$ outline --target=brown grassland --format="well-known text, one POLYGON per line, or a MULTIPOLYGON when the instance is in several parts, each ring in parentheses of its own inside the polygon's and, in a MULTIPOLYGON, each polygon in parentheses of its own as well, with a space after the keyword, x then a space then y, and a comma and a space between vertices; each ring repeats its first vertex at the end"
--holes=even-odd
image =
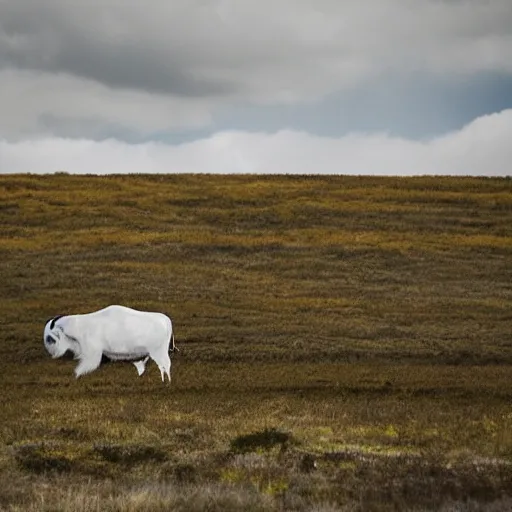
POLYGON ((0 302, 2 325, 0 336, 0 510, 13 511, 264 511, 511 510, 512 502, 512 179, 419 177, 415 178, 165 175, 85 176, 0 175, 0 302), (131 364, 111 363, 76 381, 71 360, 51 360, 44 350, 41 334, 46 320, 53 315, 89 312, 116 303, 170 314, 181 353, 173 355, 172 384, 163 385, 154 362, 140 379, 131 364))

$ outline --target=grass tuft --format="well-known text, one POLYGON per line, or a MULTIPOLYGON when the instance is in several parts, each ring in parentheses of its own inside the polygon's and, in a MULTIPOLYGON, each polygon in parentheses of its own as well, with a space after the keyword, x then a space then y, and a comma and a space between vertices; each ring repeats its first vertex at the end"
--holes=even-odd
POLYGON ((58 472, 56 473, 69 472, 73 468, 74 462, 74 457, 63 451, 54 445, 46 443, 27 443, 14 446, 12 449, 15 460, 19 466, 25 470, 36 473, 58 472))
POLYGON ((241 453, 256 452, 262 450, 270 450, 278 446, 281 450, 285 450, 290 444, 296 442, 290 433, 281 431, 275 428, 268 429, 250 434, 238 436, 230 442, 231 450, 235 453, 241 453))
POLYGON ((98 454, 107 461, 112 463, 126 465, 133 465, 151 462, 164 462, 167 458, 167 454, 163 451, 155 447, 147 445, 130 445, 108 444, 94 445, 94 453, 98 454))

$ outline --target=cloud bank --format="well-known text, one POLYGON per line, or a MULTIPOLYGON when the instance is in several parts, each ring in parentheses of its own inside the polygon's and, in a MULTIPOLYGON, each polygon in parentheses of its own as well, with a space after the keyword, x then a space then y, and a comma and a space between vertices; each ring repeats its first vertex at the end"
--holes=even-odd
POLYGON ((338 138, 319 137, 307 133, 287 130, 271 133, 252 133, 233 131, 217 133, 207 138, 177 145, 150 142, 139 144, 130 144, 113 139, 102 141, 63 139, 41 139, 36 141, 0 142, 0 172, 16 173, 21 172, 48 173, 59 172, 103 174, 108 173, 231 173, 337 174, 411 175, 430 174, 501 176, 511 175, 512 147, 512 109, 482 117, 458 131, 427 141, 416 141, 391 137, 384 134, 354 134, 338 138))

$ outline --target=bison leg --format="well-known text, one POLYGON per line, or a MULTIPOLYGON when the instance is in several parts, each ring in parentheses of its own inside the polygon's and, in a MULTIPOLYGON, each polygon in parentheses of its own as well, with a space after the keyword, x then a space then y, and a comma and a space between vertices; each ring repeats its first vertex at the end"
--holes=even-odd
POLYGON ((101 362, 102 356, 102 351, 98 352, 83 353, 79 355, 80 361, 75 370, 76 379, 80 376, 91 372, 98 368, 101 362))
POLYGON ((137 370, 139 376, 140 376, 144 373, 146 364, 149 359, 149 357, 148 355, 145 359, 133 362, 137 370))
POLYGON ((167 375, 170 383, 171 379, 170 371, 171 365, 171 361, 168 353, 166 349, 157 351, 156 353, 150 353, 150 356, 155 362, 158 366, 161 372, 162 382, 165 382, 165 375, 167 375))

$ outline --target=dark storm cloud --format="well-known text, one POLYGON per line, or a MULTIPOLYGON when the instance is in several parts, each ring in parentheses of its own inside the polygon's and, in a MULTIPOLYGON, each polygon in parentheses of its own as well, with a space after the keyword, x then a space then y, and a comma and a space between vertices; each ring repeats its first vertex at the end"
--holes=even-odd
POLYGON ((115 88, 129 88, 164 94, 172 94, 178 96, 195 97, 225 95, 233 91, 233 87, 211 80, 205 80, 193 76, 186 66, 173 56, 172 50, 144 48, 133 43, 124 44, 122 48, 115 46, 101 45, 97 43, 84 44, 79 41, 75 41, 61 50, 54 60, 52 71, 70 73, 77 76, 94 80, 115 88))
POLYGON ((445 2, 421 0, 371 0, 367 2, 320 0, 291 0, 248 2, 229 0, 186 0, 135 2, 112 0, 85 2, 74 0, 4 0, 0 5, 0 61, 3 66, 54 73, 67 73, 113 87, 129 88, 181 96, 231 96, 266 102, 297 101, 361 84, 387 70, 401 73, 411 69, 451 74, 459 72, 500 71, 512 72, 511 51, 512 4, 507 0, 445 2))
POLYGON ((108 31, 108 26, 86 26, 93 21, 84 19, 84 25, 62 17, 62 12, 44 8, 44 3, 31 2, 31 9, 22 0, 18 3, 7 2, 6 8, 2 5, 0 23, 0 66, 54 73, 65 73, 91 80, 116 88, 131 88, 152 92, 194 97, 226 94, 233 91, 229 84, 194 76, 194 71, 188 65, 187 49, 173 44, 173 38, 163 42, 146 37, 140 37, 136 32, 125 34, 121 37, 113 37, 108 31))

